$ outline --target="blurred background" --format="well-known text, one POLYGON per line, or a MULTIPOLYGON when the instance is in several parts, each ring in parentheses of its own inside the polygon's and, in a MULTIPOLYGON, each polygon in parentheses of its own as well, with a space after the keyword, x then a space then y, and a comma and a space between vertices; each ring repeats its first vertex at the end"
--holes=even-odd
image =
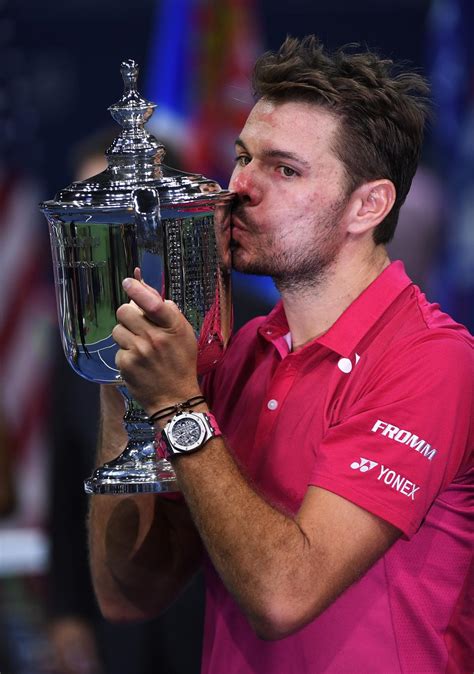
MULTIPOLYGON (((198 577, 174 608, 159 620, 133 627, 107 625, 97 613, 88 576, 84 521, 87 505, 81 483, 92 467, 97 422, 97 388, 70 372, 59 345, 47 226, 36 205, 78 177, 84 178, 103 169, 103 152, 116 133, 106 108, 121 97, 120 61, 133 57, 140 65, 139 91, 159 105, 149 128, 168 146, 168 163, 215 178, 226 186, 232 167, 233 144, 252 102, 248 79, 255 56, 266 49, 276 49, 287 34, 299 36, 314 31, 330 49, 354 41, 419 70, 431 80, 435 114, 427 133, 422 163, 402 213, 391 255, 404 260, 409 273, 428 295, 457 320, 474 328, 474 48, 473 44, 474 4, 469 0, 281 0, 45 0, 0 0, 0 649, 1 674, 75 673, 129 674, 198 673, 202 627, 202 586, 198 577)), ((237 324, 270 308, 278 297, 270 280, 235 277, 237 324)))

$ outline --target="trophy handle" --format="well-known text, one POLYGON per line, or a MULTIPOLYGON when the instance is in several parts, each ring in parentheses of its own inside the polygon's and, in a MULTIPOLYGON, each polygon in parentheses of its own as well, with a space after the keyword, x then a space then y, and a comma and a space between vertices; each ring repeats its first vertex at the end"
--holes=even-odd
POLYGON ((168 461, 157 457, 155 442, 155 429, 144 410, 138 406, 125 386, 117 386, 125 401, 124 425, 129 438, 126 448, 118 457, 95 470, 91 477, 84 482, 85 493, 90 494, 166 493, 179 491, 175 475, 172 467, 168 461))
POLYGON ((155 251, 160 246, 161 240, 161 223, 160 202, 158 192, 155 188, 149 187, 141 187, 136 189, 132 193, 132 199, 137 230, 137 240, 139 247, 151 251, 155 251))

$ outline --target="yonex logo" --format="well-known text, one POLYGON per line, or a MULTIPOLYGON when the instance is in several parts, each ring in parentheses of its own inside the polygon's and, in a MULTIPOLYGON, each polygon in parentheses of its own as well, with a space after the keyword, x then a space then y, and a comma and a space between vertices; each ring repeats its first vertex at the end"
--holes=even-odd
POLYGON ((405 496, 411 498, 411 500, 415 500, 415 494, 420 488, 420 487, 400 474, 382 465, 380 468, 380 473, 377 479, 382 481, 393 489, 405 496))
POLYGON ((374 461, 360 457, 360 460, 352 463, 350 467, 354 470, 358 470, 363 473, 367 472, 371 470, 379 464, 374 461))
POLYGON ((372 470, 379 465, 379 472, 377 478, 378 481, 382 481, 386 485, 412 500, 415 500, 415 494, 419 491, 420 487, 402 475, 387 467, 374 461, 361 457, 360 459, 351 463, 350 468, 358 471, 362 473, 366 473, 372 470))

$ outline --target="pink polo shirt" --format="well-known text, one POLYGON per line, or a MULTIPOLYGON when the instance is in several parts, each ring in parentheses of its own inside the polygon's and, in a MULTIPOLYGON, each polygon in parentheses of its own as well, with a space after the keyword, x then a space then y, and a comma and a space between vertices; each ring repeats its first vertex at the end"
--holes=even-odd
POLYGON ((294 353, 289 351, 288 327, 281 304, 265 319, 254 319, 236 335, 223 361, 206 381, 206 393, 212 409, 243 470, 268 501, 296 514, 309 484, 332 491, 398 527, 405 534, 361 579, 344 592, 321 616, 295 634, 274 643, 259 640, 209 562, 206 566, 207 590, 203 674, 437 674, 464 674, 473 668, 468 662, 469 626, 467 603, 472 546, 472 448, 473 374, 472 339, 466 330, 432 305, 406 275, 400 262, 393 263, 363 292, 325 334, 294 353))

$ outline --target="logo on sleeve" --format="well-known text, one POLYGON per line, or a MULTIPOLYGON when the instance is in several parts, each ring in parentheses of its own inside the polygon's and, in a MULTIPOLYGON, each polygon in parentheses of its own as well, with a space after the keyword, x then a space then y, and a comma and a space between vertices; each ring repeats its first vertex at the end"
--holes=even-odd
POLYGON ((420 487, 402 475, 387 467, 374 461, 361 457, 358 461, 354 461, 350 466, 351 470, 357 470, 362 473, 367 473, 379 465, 377 480, 382 482, 389 487, 395 490, 404 496, 414 501, 416 493, 419 491, 420 487))
POLYGON ((371 460, 360 457, 360 460, 352 463, 350 467, 354 470, 358 470, 363 473, 370 471, 378 465, 378 463, 371 460))
POLYGON ((416 451, 430 461, 433 459, 437 452, 428 442, 409 431, 388 423, 379 419, 378 419, 371 429, 372 432, 381 434, 395 441, 408 446, 416 451))
POLYGON ((384 483, 412 500, 415 500, 415 494, 421 488, 403 476, 388 468, 382 465, 381 464, 378 480, 382 480, 384 483))

